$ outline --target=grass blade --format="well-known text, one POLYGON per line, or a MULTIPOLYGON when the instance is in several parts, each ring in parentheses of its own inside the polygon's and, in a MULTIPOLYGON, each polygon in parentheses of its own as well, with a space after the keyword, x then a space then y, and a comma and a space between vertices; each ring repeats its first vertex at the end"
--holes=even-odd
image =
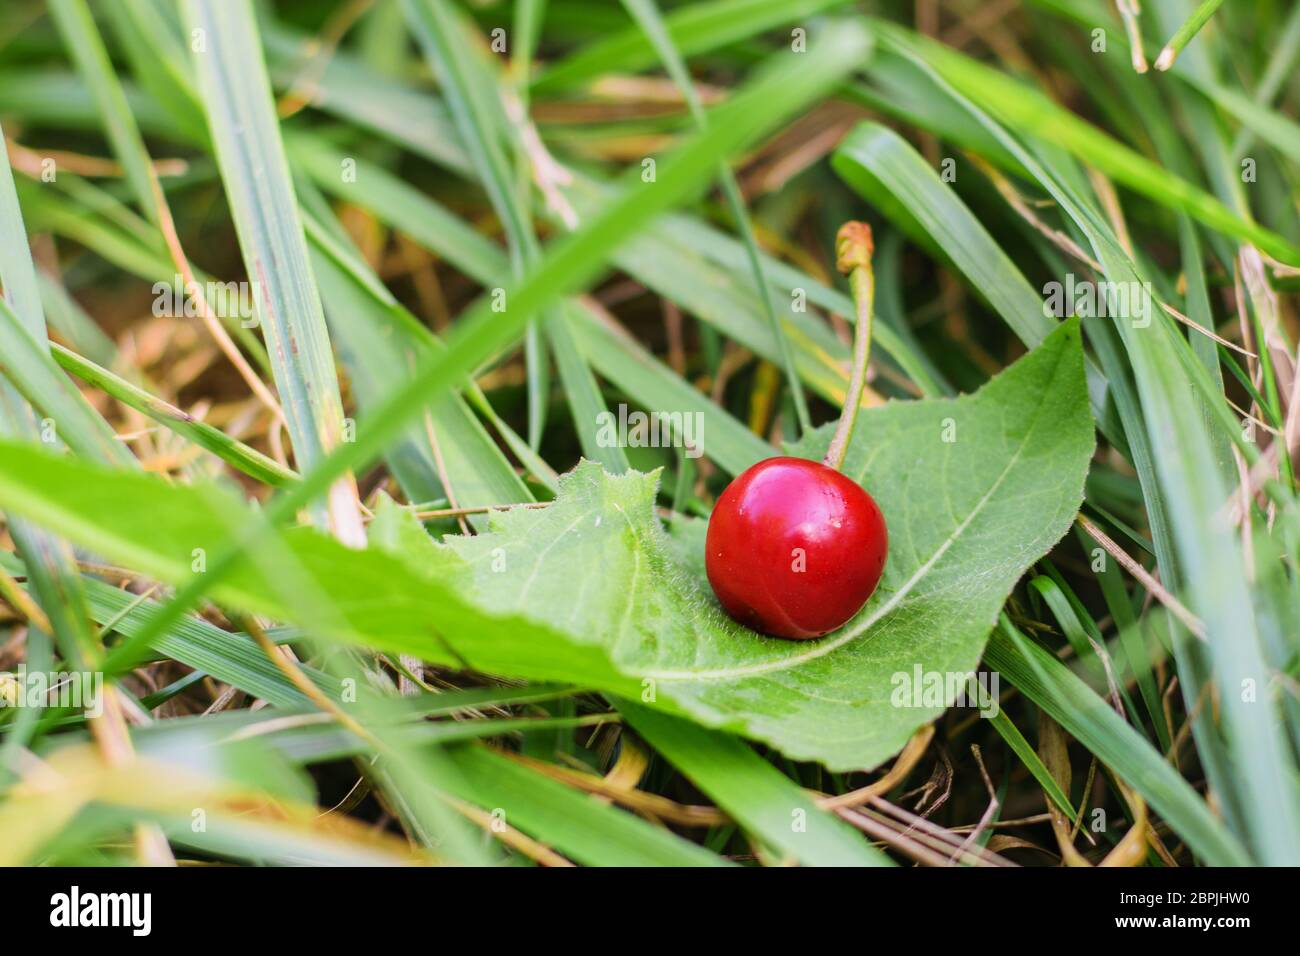
MULTIPOLYGON (((496 79, 470 48, 477 37, 469 34, 442 0, 406 0, 405 9, 416 35, 439 76, 456 125, 509 239, 512 272, 516 279, 539 259, 540 247, 534 234, 527 187, 515 187, 501 142, 502 135, 509 137, 511 151, 522 167, 537 161, 527 154, 499 98, 492 95, 497 86, 496 79)), ((560 372, 585 455, 617 474, 628 468, 622 447, 604 445, 596 438, 599 421, 606 412, 601 394, 562 312, 552 308, 544 311, 545 331, 560 372)), ((527 331, 525 343, 528 363, 529 443, 535 450, 540 441, 545 409, 545 356, 534 324, 527 331)))
MULTIPOLYGON (((186 6, 188 27, 198 32, 192 48, 212 137, 244 258, 248 279, 256 289, 261 324, 299 470, 308 470, 324 459, 343 439, 345 425, 339 387, 323 311, 308 258, 300 217, 287 167, 251 5, 245 0, 220 5, 207 0, 192 0, 186 6)), ((329 493, 329 505, 317 514, 342 539, 357 545, 365 542, 355 485, 348 475, 340 475, 329 493)))
POLYGON ((1063 147, 1118 182, 1174 209, 1181 209, 1206 226, 1251 243, 1280 260, 1294 266, 1300 266, 1300 250, 1282 236, 1234 214, 1218 200, 1119 143, 1094 126, 1063 109, 1042 94, 994 69, 923 37, 889 24, 878 23, 881 42, 894 50, 923 59, 951 85, 1013 128, 1030 129, 1038 139, 1063 147))
POLYGON ((1005 622, 991 637, 985 656, 986 663, 1007 676, 1024 693, 1140 793, 1198 853, 1214 865, 1243 865, 1250 861, 1244 848, 1211 813, 1203 800, 1153 748, 1081 680, 1052 655, 1039 648, 1005 622))
POLYGON ((279 486, 297 480, 297 475, 274 460, 178 408, 121 378, 108 370, 56 343, 51 345, 52 355, 58 364, 77 377, 211 452, 238 470, 258 481, 274 486, 279 486))
POLYGON ((103 81, 113 77, 113 67, 85 0, 50 0, 50 13, 95 98, 114 152, 122 164, 126 180, 140 208, 153 223, 159 222, 157 203, 153 191, 153 177, 144 143, 120 84, 113 80, 103 81))
MULTIPOLYGON (((789 343, 777 314, 752 225, 746 212, 740 188, 729 166, 723 165, 720 170, 720 180, 728 207, 744 243, 755 282, 755 288, 778 346, 783 370, 794 402, 800 433, 807 431, 811 426, 806 397, 795 367, 789 343)), ((681 54, 674 45, 668 30, 653 0, 623 0, 624 4, 650 41, 673 81, 685 99, 696 128, 701 129, 706 123, 704 109, 681 54)))
MULTIPOLYGON (((822 12, 845 5, 845 0, 717 0, 685 5, 666 18, 665 24, 668 35, 681 54, 688 57, 756 36, 783 24, 803 22, 822 12)), ((654 46, 641 30, 629 28, 605 37, 543 71, 533 85, 535 93, 552 92, 577 85, 600 74, 612 71, 630 72, 651 67, 657 62, 654 46)))
MULTIPOLYGON (((392 369, 409 367, 418 356, 442 349, 442 344, 389 294, 353 251, 326 236, 328 231, 309 216, 306 221, 316 273, 325 297, 326 309, 361 411, 368 411, 392 389, 392 369)), ((466 400, 457 395, 427 405, 424 420, 411 428, 403 442, 389 451, 388 460, 410 501, 430 501, 444 496, 461 508, 533 500, 531 493, 473 414, 466 400)))
MULTIPOLYGON (((1252 602, 1237 539, 1225 527, 1203 520, 1227 499, 1227 490, 1215 465, 1209 436, 1201 416, 1185 414, 1188 407, 1195 407, 1195 386, 1210 392, 1204 370, 1170 320, 1157 312, 1152 335, 1121 320, 1111 331, 1122 339, 1141 400, 1141 409, 1125 422, 1131 438, 1144 431, 1152 449, 1143 488, 1164 493, 1169 524, 1154 525, 1163 574, 1181 587, 1205 626, 1217 679, 1234 688, 1245 688, 1269 671, 1259 634, 1277 612, 1252 602)), ((1236 692, 1223 696, 1225 730, 1251 783, 1243 787, 1240 771, 1230 777, 1219 768, 1215 778, 1230 802, 1248 811, 1230 816, 1245 832, 1252 850, 1262 861, 1291 859, 1300 854, 1300 808, 1292 754, 1269 707, 1257 707, 1247 694, 1236 692)), ((1108 279, 1147 290, 1134 263, 1093 210, 1080 204, 1070 189, 972 104, 969 109, 1053 196, 1090 243, 1108 279)), ((1195 668, 1186 667, 1186 636, 1173 632, 1189 713, 1194 709, 1201 679, 1195 668)))
POLYGON ((1202 0, 1198 7, 1174 34, 1161 51, 1154 65, 1157 70, 1166 71, 1170 69, 1181 52, 1217 11, 1224 0, 1202 0))
MULTIPOLYGON (((355 158, 358 188, 342 182, 337 172, 345 156, 321 138, 296 135, 287 140, 292 159, 324 189, 375 214, 381 221, 399 230, 483 284, 509 269, 504 253, 436 202, 373 164, 355 158)), ((595 369, 628 393, 642 408, 703 413, 709 439, 703 451, 733 475, 773 452, 770 446, 659 362, 627 334, 606 322, 585 302, 569 300, 564 307, 575 342, 595 369)), ((323 268, 317 264, 322 283, 329 283, 323 268)), ((319 239, 308 223, 313 244, 319 239)), ((486 500, 470 502, 477 504, 496 503, 486 500)))
POLYGON ((725 866, 726 860, 623 811, 604 804, 486 748, 477 746, 451 748, 447 755, 465 782, 452 793, 487 810, 503 810, 505 823, 518 826, 584 863, 599 866, 725 866))
POLYGON ((757 838, 805 865, 836 866, 888 866, 890 861, 847 824, 823 811, 807 793, 769 764, 739 739, 624 700, 616 704, 635 730, 757 838))

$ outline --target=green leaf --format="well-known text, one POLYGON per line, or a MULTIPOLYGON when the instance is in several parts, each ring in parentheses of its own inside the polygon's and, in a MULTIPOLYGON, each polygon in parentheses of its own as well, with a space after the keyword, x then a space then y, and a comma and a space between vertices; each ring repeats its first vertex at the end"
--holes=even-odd
MULTIPOLYGON (((400 559, 379 551, 354 552, 303 527, 283 533, 281 548, 266 547, 213 586, 214 598, 269 615, 298 620, 322 636, 494 673, 574 682, 633 697, 652 685, 659 703, 700 721, 767 741, 793 757, 819 760, 836 769, 869 767, 888 757, 943 706, 899 707, 890 702, 894 675, 914 670, 965 673, 975 668, 996 614, 1019 576, 1066 531, 1082 497, 1083 475, 1092 447, 1077 322, 1070 322, 974 396, 888 405, 863 415, 845 468, 874 493, 893 530, 892 553, 880 588, 854 622, 822 641, 794 643, 759 636, 728 619, 715 604, 701 573, 703 524, 687 521, 671 536, 662 530, 654 509, 657 475, 610 476, 588 462, 562 480, 561 495, 550 507, 493 514, 490 533, 436 544, 374 529, 375 541, 400 549, 400 559), (321 597, 307 612, 257 563, 273 554, 278 567, 294 566, 301 593, 321 597)), ((148 476, 109 472, 14 445, 0 445, 0 503, 105 554, 170 581, 187 576, 195 548, 214 548, 224 541, 235 504, 208 487, 170 487, 148 476)))
MULTIPOLYGON (((926 670, 963 673, 973 670, 1001 605, 1024 569, 1065 533, 1081 499, 1084 474, 1093 445, 1077 324, 1072 322, 973 397, 894 404, 862 414, 845 470, 874 494, 891 527, 891 554, 880 589, 857 618, 842 630, 818 642, 792 643, 755 635, 720 613, 702 577, 703 523, 683 522, 666 538, 653 513, 656 476, 634 474, 617 480, 586 464, 562 479, 561 497, 546 511, 518 511, 492 517, 493 534, 446 540, 465 565, 429 570, 480 605, 542 621, 577 644, 603 644, 618 670, 654 684, 658 698, 700 720, 770 742, 793 757, 819 760, 837 769, 872 766, 899 749, 915 729, 944 708, 898 708, 891 703, 892 676, 920 664, 926 670), (599 568, 601 572, 575 575, 580 568, 599 568), (954 441, 943 440, 950 419, 954 441)), ((829 438, 823 429, 801 450, 816 454, 829 438)))
MULTIPOLYGON (((379 549, 353 550, 307 525, 277 533, 267 528, 255 551, 210 588, 215 601, 281 620, 308 622, 314 636, 491 673, 563 680, 622 693, 635 693, 639 685, 612 668, 601 648, 576 648, 545 628, 509 614, 489 614, 457 594, 452 583, 432 579, 439 569, 431 565, 457 563, 449 548, 429 552, 427 566, 416 567, 379 549)), ((0 507, 60 532, 97 553, 167 582, 187 579, 200 558, 207 558, 207 575, 211 577, 212 556, 229 541, 232 526, 248 532, 267 524, 264 516, 243 506, 227 488, 210 484, 174 485, 156 476, 97 467, 66 456, 53 456, 34 445, 0 441, 0 507)), ((132 616, 140 628, 123 629, 131 637, 148 628, 173 627, 160 609, 132 616)), ((373 534, 381 545, 392 539, 379 526, 373 534)))
MULTIPOLYGON (((241 564, 212 589, 218 600, 310 626, 319 635, 498 674, 583 683, 623 695, 653 686, 660 703, 700 721, 767 741, 790 755, 844 769, 874 765, 902 746, 913 730, 945 708, 893 706, 893 674, 914 671, 973 671, 996 614, 1019 576, 1065 532, 1079 504, 1092 441, 1077 324, 1071 322, 974 396, 890 405, 863 415, 845 469, 874 493, 892 529, 892 551, 880 589, 848 627, 815 643, 791 643, 759 636, 727 618, 715 603, 702 576, 702 522, 683 523, 667 536, 655 513, 656 475, 609 476, 588 462, 566 477, 552 506, 493 514, 487 535, 449 538, 444 546, 393 527, 410 512, 382 508, 371 531, 375 541, 399 554, 349 550, 302 527, 282 534, 284 566, 296 566, 297 598, 254 562, 241 564)), ((232 520, 260 521, 211 488, 170 488, 151 477, 101 471, 14 445, 0 446, 0 504, 144 571, 172 581, 187 575, 195 550, 219 547, 232 520)))

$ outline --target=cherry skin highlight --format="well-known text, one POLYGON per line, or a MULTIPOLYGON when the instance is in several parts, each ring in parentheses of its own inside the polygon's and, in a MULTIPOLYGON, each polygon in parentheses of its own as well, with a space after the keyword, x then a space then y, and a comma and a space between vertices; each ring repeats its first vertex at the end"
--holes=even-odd
POLYGON ((750 628, 781 638, 804 639, 819 637, 845 624, 863 605, 877 587, 886 561, 888 538, 884 518, 871 496, 850 478, 819 462, 789 457, 774 457, 759 462, 738 476, 721 494, 710 517, 706 540, 706 572, 712 588, 729 615, 750 628))

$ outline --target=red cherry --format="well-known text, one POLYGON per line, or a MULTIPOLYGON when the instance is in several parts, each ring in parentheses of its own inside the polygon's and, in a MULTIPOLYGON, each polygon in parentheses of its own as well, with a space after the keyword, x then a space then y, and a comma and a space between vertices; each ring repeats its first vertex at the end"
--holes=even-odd
POLYGON ((709 521, 706 542, 706 568, 711 587, 729 614, 745 625, 773 636, 795 639, 817 638, 845 624, 863 605, 878 585, 886 559, 888 539, 884 518, 871 496, 854 481, 822 463, 793 457, 771 457, 752 466, 734 480, 719 497, 709 521))

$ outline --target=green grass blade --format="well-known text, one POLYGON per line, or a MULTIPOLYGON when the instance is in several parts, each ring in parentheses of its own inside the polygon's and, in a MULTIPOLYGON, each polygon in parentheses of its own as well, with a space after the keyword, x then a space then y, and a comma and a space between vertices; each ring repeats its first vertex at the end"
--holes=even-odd
POLYGON ((114 73, 112 64, 87 4, 82 0, 50 0, 49 10, 96 102, 115 154, 122 165, 127 182, 140 208, 153 223, 159 222, 158 204, 154 194, 153 176, 147 151, 125 95, 114 73))
POLYGON ((723 866, 727 861, 671 833, 585 795, 479 745, 450 748, 447 758, 460 773, 464 784, 453 789, 452 794, 490 811, 502 810, 506 824, 518 827, 584 864, 599 866, 723 866))
MULTIPOLYGON (((1279 39, 1272 49, 1267 67, 1251 97, 1256 106, 1267 106, 1276 97, 1288 78, 1294 74, 1297 60, 1300 55, 1300 5, 1293 8, 1279 39)), ((1238 161, 1245 156, 1253 144, 1256 131, 1250 128, 1240 129, 1232 145, 1231 156, 1238 161)))
POLYGON ((738 738, 702 727, 664 713, 624 701, 615 702, 631 726, 680 771, 759 840, 803 864, 813 866, 886 866, 891 862, 846 823, 822 810, 804 790, 769 764, 738 738))
MULTIPOLYGON (((46 69, 7 69, 0 73, 0 115, 35 123, 45 128, 83 132, 98 128, 102 121, 97 104, 83 77, 72 71, 59 68, 46 69)), ((167 136, 173 129, 172 119, 151 98, 134 86, 123 88, 130 110, 140 128, 151 135, 167 136)))
POLYGON ((1178 55, 1197 34, 1217 11, 1224 0, 1203 0, 1189 18, 1183 23, 1166 44, 1154 64, 1155 68, 1162 71, 1170 69, 1178 55))
POLYGON ((0 299, 0 367, 18 390, 44 416, 38 430, 33 420, 30 436, 54 444, 64 442, 80 454, 102 461, 124 464, 134 459, 49 355, 34 340, 30 331, 7 301, 0 299))
POLYGON ((1030 131, 1037 139, 1063 147, 1120 183, 1171 208, 1182 210, 1208 227, 1253 244, 1283 262, 1300 267, 1300 250, 1285 238, 1233 213, 1217 199, 1112 139, 1096 127, 1061 108, 1043 94, 998 71, 935 42, 892 25, 877 22, 882 43, 899 52, 916 56, 930 64, 949 84, 1013 128, 1030 131))
POLYGON ((195 89, 194 79, 179 38, 150 5, 150 0, 116 0, 101 6, 116 39, 140 84, 167 113, 168 117, 187 141, 210 146, 203 108, 195 89))
MULTIPOLYGON (((442 348, 442 344, 389 294, 352 250, 328 237, 327 230, 308 215, 306 221, 314 266, 325 300, 326 312, 363 414, 374 406, 393 388, 393 368, 408 368, 417 357, 442 348)), ((388 452, 388 461, 410 501, 426 501, 446 496, 461 508, 532 500, 531 493, 473 414, 465 399, 455 395, 427 405, 425 420, 412 426, 402 442, 388 452), (445 489, 434 445, 436 441, 451 489, 445 489)))
POLYGON ((571 303, 568 307, 576 334, 593 364, 609 380, 616 383, 645 409, 671 410, 701 416, 704 438, 701 449, 704 455, 734 476, 759 461, 776 454, 777 450, 661 362, 620 326, 613 325, 581 303, 571 303))
MULTIPOLYGON (((1181 393, 1192 386, 1214 395, 1204 368, 1164 317, 1156 313, 1154 337, 1123 322, 1093 327, 1094 337, 1121 408, 1130 441, 1142 481, 1163 576, 1167 582, 1187 581, 1194 609, 1210 624, 1211 644, 1226 642, 1214 656, 1216 669, 1233 687, 1264 671, 1255 636, 1254 612, 1240 577, 1241 564, 1232 557, 1236 543, 1205 523, 1202 515, 1220 506, 1226 495, 1210 458, 1207 437, 1199 417, 1179 413, 1194 401, 1181 393), (1133 384, 1121 364, 1121 347, 1133 368, 1133 384), (1189 468, 1191 458, 1204 463, 1189 468)), ((1230 735, 1240 755, 1255 767, 1253 785, 1241 792, 1239 775, 1218 758, 1214 739, 1196 728, 1198 746, 1230 821, 1241 830, 1270 831, 1271 836, 1256 836, 1250 844, 1261 857, 1285 857, 1296 838, 1293 789, 1276 729, 1263 708, 1242 707, 1235 694, 1225 702, 1238 729, 1230 735), (1249 814, 1237 808, 1253 804, 1259 809, 1249 814)), ((972 104, 949 87, 949 93, 1054 197, 1092 247, 1109 279, 1146 288, 1113 234, 1064 181, 972 104)), ((1200 648, 1174 629, 1174 645, 1187 706, 1192 712, 1206 678, 1200 648)), ((987 99, 988 90, 967 83, 972 99, 987 99)))
POLYGON ((526 108, 528 104, 532 74, 538 45, 541 35, 547 0, 520 0, 515 6, 513 25, 514 40, 511 51, 511 70, 514 76, 521 101, 526 108))
MULTIPOLYGON (((669 38, 685 58, 753 37, 787 23, 802 23, 823 12, 845 5, 845 0, 717 0, 682 6, 667 17, 665 25, 669 38)), ((534 93, 548 93, 578 85, 601 74, 613 71, 628 72, 649 68, 656 63, 656 52, 650 40, 637 28, 629 28, 604 37, 542 72, 534 84, 534 93)))
MULTIPOLYGON (((614 255, 614 264, 654 290, 774 362, 780 362, 779 349, 768 324, 756 316, 763 310, 745 276, 752 273, 745 244, 686 215, 665 217, 614 255)), ((318 106, 349 123, 358 124, 454 172, 472 179, 477 175, 459 142, 459 134, 439 101, 372 74, 342 55, 333 58, 322 82, 318 106)), ((508 268, 490 264, 501 255, 488 241, 427 201, 403 215, 396 191, 371 186, 346 195, 399 228, 490 287, 508 268), (433 217, 423 230, 416 225, 423 216, 421 209, 433 217)), ((848 350, 822 322, 807 314, 788 312, 784 321, 802 381, 833 403, 843 404, 848 350)), ((847 316, 854 313, 849 297, 795 268, 764 254, 761 262, 778 295, 787 299, 801 289, 811 303, 847 316)), ((883 324, 875 332, 879 349, 891 357, 925 395, 943 393, 923 358, 893 329, 883 324)), ((584 216, 617 199, 613 188, 578 175, 569 195, 584 216)), ((408 204, 418 203, 419 192, 408 187, 401 193, 408 204)), ((311 175, 338 178, 336 169, 314 171, 311 175)), ((370 168, 401 186, 405 185, 371 164, 370 168)), ((319 178, 318 184, 333 192, 330 182, 319 178)), ((366 183, 373 184, 376 178, 367 172, 366 183)), ((306 149, 300 161, 311 163, 306 149)), ((287 48, 291 43, 283 36, 279 42, 287 48)), ((363 161, 358 159, 358 179, 363 161)))
POLYGON ((114 343, 76 301, 64 286, 53 277, 38 269, 37 278, 41 300, 49 325, 65 341, 69 342, 73 349, 101 365, 110 366, 116 361, 117 349, 114 343))
MULTIPOLYGON (((43 187, 19 182, 18 192, 24 208, 30 213, 31 229, 49 231, 82 244, 115 265, 155 285, 159 282, 170 288, 176 283, 173 263, 163 249, 152 247, 136 227, 149 225, 136 217, 133 222, 122 217, 121 213, 134 216, 123 206, 111 211, 98 209, 90 194, 72 199, 54 193, 43 187)), ((255 367, 269 371, 269 361, 264 346, 236 315, 221 315, 230 333, 252 360, 255 367)), ((195 268, 195 280, 205 285, 211 277, 195 268)), ((64 173, 60 182, 71 180, 70 174, 64 173)))
MULTIPOLYGON (((736 277, 746 269, 747 252, 739 242, 698 220, 680 214, 665 218, 647 237, 659 243, 662 250, 670 246, 679 254, 671 256, 655 286, 665 296, 677 300, 699 296, 704 289, 720 290, 736 284, 736 277), (682 265, 694 259, 705 265, 699 269, 701 290, 692 288, 691 283, 673 276, 691 277, 696 274, 682 265), (708 264, 724 267, 720 269, 707 269, 708 264)), ((803 313, 788 313, 788 332, 805 380, 831 399, 842 401, 843 369, 848 360, 848 350, 832 335, 826 335, 825 325, 803 313), (824 351, 835 357, 833 364, 839 383, 828 391, 818 385, 827 369, 817 361, 824 351)), ((763 254, 763 268, 782 297, 789 299, 799 290, 806 294, 808 302, 843 316, 852 316, 855 310, 849 296, 794 267, 763 254)), ((945 389, 933 374, 926 359, 894 329, 882 323, 872 331, 876 347, 889 356, 925 396, 944 394, 945 389)), ((721 330, 730 330, 724 310, 711 319, 721 330)), ((730 310, 737 299, 719 300, 718 308, 730 310)), ((766 353, 761 340, 750 346, 766 353)), ((634 263, 623 261, 623 268, 632 268, 634 263)), ((750 333, 741 338, 755 340, 750 333)), ((742 316, 753 309, 743 309, 742 316)))
POLYGON ((182 410, 121 378, 108 370, 58 344, 51 344, 52 355, 60 366, 77 377, 211 452, 244 474, 268 485, 278 486, 297 480, 297 475, 274 460, 182 410))
MULTIPOLYGON (((811 425, 806 397, 795 366, 789 343, 777 314, 752 225, 746 212, 740 188, 729 166, 723 165, 719 176, 730 213, 742 237, 755 283, 755 288, 779 348, 781 363, 796 411, 800 432, 806 432, 811 425)), ((668 29, 653 0, 623 0, 624 4, 651 43, 674 83, 682 93, 697 129, 702 128, 706 122, 704 109, 682 56, 674 45, 668 29)))
MULTIPOLYGON (((498 80, 470 49, 475 37, 467 32, 443 0, 406 0, 405 9, 418 39, 438 74, 453 118, 509 239, 512 271, 516 278, 539 259, 540 247, 534 235, 528 187, 515 185, 501 140, 505 135, 518 164, 526 167, 530 161, 499 97, 494 95, 498 80)), ((600 392, 562 312, 550 308, 544 313, 546 338, 555 357, 585 455, 617 474, 629 466, 621 446, 605 446, 597 439, 598 423, 606 411, 600 392)), ((528 329, 525 345, 528 363, 529 443, 535 450, 540 440, 546 405, 546 359, 535 324, 528 329)))
POLYGON ((1057 323, 1045 314, 1042 298, 989 233, 918 152, 890 128, 867 121, 854 129, 838 147, 832 163, 838 174, 858 192, 906 229, 912 238, 935 245, 968 277, 972 288, 988 301, 1025 345, 1033 348, 1049 334, 1057 323))
POLYGON ((1246 865, 1250 858, 1240 843, 1210 811, 1205 802, 1153 748, 1084 683, 1057 659, 1005 624, 991 636, 984 661, 1006 676, 1025 694, 1143 796, 1188 843, 1212 865, 1246 865))
MULTIPOLYGON (((309 701, 267 657, 258 644, 248 635, 222 630, 199 617, 186 617, 159 639, 155 646, 157 654, 208 674, 249 694, 280 706, 305 707, 309 701)), ((89 612, 94 621, 126 637, 134 633, 160 608, 156 601, 134 595, 87 576, 84 580, 89 612)), ((340 695, 340 684, 312 667, 303 667, 306 674, 326 692, 336 697, 340 695)), ((22 573, 25 567, 11 558, 0 555, 0 560, 11 573, 22 573)), ((272 638, 287 639, 297 633, 271 631, 272 638)))
POLYGON ((1078 813, 1071 803, 1069 797, 1045 766, 1035 750, 1003 710, 999 709, 996 714, 989 718, 991 724, 1043 789, 1047 797, 1054 803, 1073 821, 1077 819, 1078 813))
MULTIPOLYGON (((345 425, 339 387, 322 306, 310 266, 299 213, 282 146, 253 11, 247 0, 218 4, 205 0, 191 0, 186 6, 186 24, 201 40, 191 46, 222 178, 240 242, 248 278, 255 288, 259 316, 299 470, 311 469, 342 442, 345 425)), ((355 488, 344 474, 329 495, 329 508, 319 507, 316 515, 346 540, 358 543, 364 540, 355 488)))
MULTIPOLYGON (((0 129, 0 287, 0 362, 9 381, 0 381, 0 433, 60 447, 65 439, 75 442, 83 453, 125 466, 135 463, 107 426, 50 360, 47 352, 48 338, 34 266, 29 249, 3 133, 0 129), (39 399, 48 417, 39 423, 23 397, 39 399)), ((15 516, 5 516, 16 549, 28 565, 37 600, 49 623, 30 621, 26 658, 40 664, 50 646, 48 638, 55 639, 64 658, 86 668, 98 663, 99 653, 89 629, 84 596, 72 549, 57 538, 15 516)), ((18 732, 6 741, 0 754, 5 772, 38 725, 24 715, 18 732)))
MULTIPOLYGON (((1172 740, 1159 692, 1154 679, 1151 655, 1143 639, 1142 632, 1123 581, 1123 576, 1116 562, 1105 556, 1102 560, 1101 570, 1096 572, 1099 584, 1118 633, 1119 643, 1127 668, 1134 676, 1147 714, 1155 729, 1157 740, 1162 751, 1168 752, 1172 740)), ((1076 536, 1086 551, 1091 551, 1095 562, 1099 546, 1083 528, 1076 526, 1076 536)))
MULTIPOLYGON (((1183 598, 1204 622, 1215 681, 1234 690, 1223 695, 1222 725, 1234 752, 1235 774, 1223 763, 1211 769, 1211 778, 1220 789, 1231 788, 1222 798, 1243 810, 1230 816, 1243 831, 1258 860, 1275 862, 1300 856, 1300 795, 1294 756, 1270 701, 1260 707, 1244 689, 1265 679, 1269 667, 1260 636, 1287 612, 1254 602, 1237 536, 1218 523, 1204 520, 1227 500, 1228 489, 1215 465, 1213 447, 1202 417, 1186 413, 1196 406, 1195 387, 1213 395, 1204 369, 1170 321, 1156 321, 1153 335, 1117 322, 1142 402, 1141 419, 1132 419, 1131 426, 1145 428, 1150 438, 1154 471, 1166 499, 1170 521, 1168 531, 1179 566, 1172 574, 1162 557, 1162 571, 1183 589, 1183 598)), ((1088 238, 1109 279, 1143 285, 1137 270, 1116 239, 1027 153, 1020 153, 1023 162, 1053 195, 1088 238)), ((1175 641, 1186 696, 1199 694, 1200 675, 1183 665, 1188 653, 1175 641)), ((1203 735, 1197 731, 1204 759, 1213 759, 1203 735)), ((1189 710, 1196 697, 1187 696, 1189 710)))
MULTIPOLYGON (((481 283, 489 283, 509 267, 501 250, 429 197, 376 166, 356 158, 356 184, 343 183, 338 171, 345 155, 320 138, 296 134, 286 140, 294 163, 333 195, 361 206, 481 283)), ((769 445, 673 373, 625 333, 606 324, 584 304, 571 301, 564 306, 574 340, 594 368, 625 391, 645 409, 699 412, 705 416, 708 437, 704 453, 734 474, 773 452, 769 445)), ((309 234, 315 244, 318 238, 309 225, 309 234)))

